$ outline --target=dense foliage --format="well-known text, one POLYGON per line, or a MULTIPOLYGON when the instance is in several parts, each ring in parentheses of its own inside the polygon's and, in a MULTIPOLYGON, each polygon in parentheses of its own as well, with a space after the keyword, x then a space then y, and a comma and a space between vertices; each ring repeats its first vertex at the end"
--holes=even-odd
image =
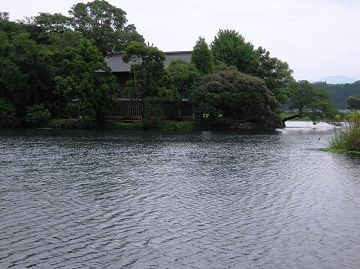
POLYGON ((197 87, 201 78, 201 74, 200 72, 193 63, 188 63, 182 60, 178 60, 172 62, 166 71, 170 79, 169 83, 169 87, 174 87, 178 92, 182 96, 186 98, 190 97, 191 91, 197 87))
POLYGON ((0 126, 5 127, 12 127, 16 125, 34 127, 45 125, 51 117, 80 117, 84 120, 102 123, 110 111, 113 100, 113 94, 118 88, 115 77, 111 74, 103 56, 107 49, 107 44, 114 44, 123 49, 133 40, 144 41, 132 25, 126 25, 126 13, 103 0, 95 0, 86 4, 77 4, 71 9, 69 17, 59 14, 41 13, 37 16, 21 22, 11 22, 7 13, 1 13, 0 26, 0 126))
POLYGON ((354 113, 356 114, 351 114, 350 117, 343 127, 340 130, 338 135, 331 142, 329 148, 330 150, 338 152, 353 152, 360 153, 360 114, 358 113, 354 113))
POLYGON ((62 100, 67 99, 67 109, 73 110, 77 111, 80 116, 87 120, 99 122, 103 122, 106 116, 110 111, 112 103, 112 95, 117 88, 116 80, 111 74, 109 68, 105 62, 101 53, 88 39, 81 39, 79 48, 67 48, 58 52, 53 55, 54 65, 52 68, 52 73, 54 76, 56 91, 62 100))
POLYGON ((198 41, 196 43, 193 49, 191 61, 196 67, 201 74, 206 74, 210 73, 214 71, 214 62, 212 52, 209 48, 208 44, 206 43, 205 39, 200 37, 198 41))
POLYGON ((42 104, 38 105, 35 105, 27 107, 26 110, 25 121, 27 126, 32 127, 39 127, 46 126, 49 122, 51 118, 51 114, 49 110, 45 108, 46 107, 42 104))
POLYGON ((264 80, 269 90, 273 92, 280 103, 285 103, 289 94, 289 89, 291 84, 294 80, 292 76, 293 71, 289 67, 287 63, 270 56, 270 52, 260 46, 257 50, 250 42, 246 42, 245 38, 237 32, 233 30, 220 30, 215 37, 214 41, 211 43, 211 47, 216 63, 221 65, 221 63, 231 66, 235 66, 240 71, 244 73, 256 76, 264 80))
POLYGON ((233 68, 225 68, 225 69, 205 76, 200 85, 193 93, 193 100, 199 107, 206 117, 216 120, 222 118, 242 122, 248 122, 261 125, 272 128, 281 126, 279 114, 280 112, 280 104, 267 88, 263 80, 244 74, 233 68))
POLYGON ((9 13, 0 12, 0 127, 28 126, 37 127, 46 125, 51 118, 63 119, 69 118, 81 126, 103 125, 112 108, 115 96, 136 99, 143 102, 144 108, 142 117, 147 128, 152 128, 159 125, 164 116, 163 107, 168 107, 172 114, 180 118, 181 114, 180 108, 182 99, 190 99, 199 115, 206 115, 206 121, 225 119, 229 122, 257 124, 267 127, 276 127, 281 125, 279 118, 280 104, 288 104, 290 108, 297 109, 298 116, 311 111, 313 115, 330 116, 334 111, 329 102, 328 96, 321 90, 306 82, 295 82, 288 64, 270 55, 269 51, 261 47, 256 48, 235 30, 219 30, 210 46, 201 37, 196 41, 190 62, 174 61, 166 69, 164 65, 165 54, 156 47, 145 44, 143 37, 137 32, 135 26, 127 23, 126 12, 104 0, 94 0, 87 3, 79 3, 70 8, 69 15, 44 13, 18 22, 9 21, 9 13), (121 52, 125 62, 131 63, 131 78, 123 88, 119 89, 116 80, 104 60, 104 55, 111 55, 115 52, 121 52))
POLYGON ((162 79, 164 75, 164 66, 165 54, 157 48, 152 46, 149 46, 143 43, 137 42, 132 42, 127 47, 123 56, 124 62, 131 62, 132 66, 130 71, 133 73, 134 83, 134 90, 138 98, 150 97, 154 97, 158 95, 158 91, 162 84, 162 79))
POLYGON ((79 3, 73 6, 70 11, 70 16, 71 24, 74 29, 75 30, 80 32, 87 38, 95 41, 95 45, 104 53, 114 51, 112 50, 120 51, 124 50, 129 43, 133 41, 143 42, 144 40, 142 36, 138 34, 134 25, 127 25, 126 12, 121 9, 114 6, 103 0, 96 0, 86 3, 79 3))
POLYGON ((215 61, 224 63, 230 66, 235 66, 241 72, 249 74, 255 74, 257 66, 257 54, 254 47, 251 43, 245 41, 244 37, 237 32, 233 30, 219 30, 214 40, 211 44, 211 48, 214 55, 215 61))
POLYGON ((294 110, 296 113, 288 118, 284 119, 284 121, 298 117, 308 116, 314 120, 312 121, 327 119, 333 119, 336 114, 336 109, 330 101, 329 95, 324 89, 315 86, 307 81, 302 81, 293 83, 288 103, 290 109, 294 110))
POLYGON ((360 97, 350 96, 349 98, 348 96, 347 103, 347 107, 348 109, 352 109, 359 110, 360 108, 360 97))
POLYGON ((339 108, 343 109, 347 108, 347 100, 350 96, 359 97, 360 97, 360 81, 356 81, 358 82, 343 84, 334 84, 320 83, 316 83, 314 84, 325 89, 330 94, 331 100, 337 108, 339 108))

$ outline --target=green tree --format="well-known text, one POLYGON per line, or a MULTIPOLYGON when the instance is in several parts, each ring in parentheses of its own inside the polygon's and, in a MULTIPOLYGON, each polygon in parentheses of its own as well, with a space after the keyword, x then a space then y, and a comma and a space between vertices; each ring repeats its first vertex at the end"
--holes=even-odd
POLYGON ((86 3, 79 3, 73 6, 70 11, 70 16, 74 30, 82 33, 86 38, 94 40, 97 47, 105 54, 114 50, 120 51, 124 50, 131 41, 138 41, 143 42, 144 40, 142 36, 138 34, 134 25, 127 25, 126 12, 121 9, 114 6, 103 0, 96 0, 86 3))
POLYGON ((270 52, 261 47, 259 47, 256 52, 257 52, 258 61, 259 65, 256 71, 256 75, 264 80, 269 90, 271 90, 280 103, 284 104, 287 100, 290 91, 290 87, 294 81, 294 79, 292 76, 293 70, 290 69, 287 63, 280 60, 274 57, 270 57, 270 52))
POLYGON ((193 101, 203 113, 208 114, 211 119, 225 118, 237 121, 258 124, 269 127, 278 127, 282 126, 279 115, 280 111, 280 105, 273 95, 267 88, 263 80, 241 73, 235 68, 228 68, 205 76, 200 85, 193 93, 193 101))
POLYGON ((304 116, 309 116, 314 122, 318 120, 329 119, 333 119, 336 114, 336 110, 330 100, 329 95, 324 89, 315 86, 307 81, 299 81, 292 84, 291 92, 289 97, 288 104, 290 109, 296 110, 295 114, 291 116, 284 119, 284 122, 288 120, 296 118, 300 118, 304 116))
POLYGON ((196 68, 194 64, 190 63, 180 60, 172 61, 166 71, 170 77, 170 82, 168 87, 175 87, 180 94, 184 97, 189 97, 192 90, 198 85, 200 81, 201 75, 197 68, 196 68))
POLYGON ((200 37, 196 43, 193 49, 191 60, 191 61, 202 74, 206 74, 210 73, 214 71, 214 62, 212 53, 209 47, 204 38, 200 37))
POLYGON ((347 105, 348 109, 356 109, 356 110, 360 109, 360 97, 353 96, 349 96, 351 97, 348 97, 347 101, 347 105))
POLYGON ((29 105, 51 101, 52 94, 49 89, 51 85, 51 79, 49 75, 49 64, 42 55, 43 48, 31 39, 30 33, 22 32, 18 32, 17 27, 8 27, 6 33, 0 31, 1 46, 2 53, 0 56, 1 67, 0 78, 0 96, 9 100, 13 105, 16 111, 18 117, 23 118, 25 114, 25 108, 29 105))
POLYGON ((253 45, 250 43, 245 41, 244 37, 234 30, 219 30, 214 40, 211 44, 211 49, 213 53, 215 61, 224 63, 230 66, 235 66, 241 72, 248 74, 255 74, 258 67, 258 57, 253 45))
POLYGON ((48 13, 39 13, 39 15, 35 16, 34 19, 34 24, 41 29, 38 29, 43 33, 62 33, 68 30, 70 30, 71 24, 71 19, 63 14, 57 13, 52 14, 48 13))
POLYGON ((134 81, 134 90, 138 98, 149 97, 154 97, 158 96, 158 89, 164 85, 162 85, 164 73, 164 66, 165 54, 156 47, 150 46, 140 42, 132 42, 125 50, 123 56, 124 62, 131 62, 132 66, 130 71, 133 73, 134 81))
POLYGON ((72 109, 76 108, 83 119, 100 123, 104 122, 105 117, 112 107, 113 101, 112 95, 116 90, 118 86, 115 77, 110 73, 110 69, 105 62, 101 52, 88 40, 83 38, 80 42, 80 48, 66 48, 54 54, 53 59, 53 73, 56 85, 57 91, 62 94, 62 99, 65 100, 68 109, 72 109))

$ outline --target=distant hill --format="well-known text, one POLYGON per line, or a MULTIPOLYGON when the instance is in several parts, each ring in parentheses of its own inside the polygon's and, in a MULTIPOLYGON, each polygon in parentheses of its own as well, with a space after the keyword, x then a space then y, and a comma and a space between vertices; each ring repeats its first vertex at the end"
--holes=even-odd
POLYGON ((339 84, 354 83, 356 80, 352 78, 345 76, 329 76, 322 79, 321 78, 321 82, 326 82, 328 84, 339 84))
POLYGON ((360 97, 360 81, 358 81, 353 83, 339 84, 329 84, 324 82, 320 82, 314 83, 315 85, 320 86, 327 90, 330 94, 331 99, 337 108, 342 109, 347 108, 347 106, 346 102, 348 97, 351 96, 355 96, 360 97))

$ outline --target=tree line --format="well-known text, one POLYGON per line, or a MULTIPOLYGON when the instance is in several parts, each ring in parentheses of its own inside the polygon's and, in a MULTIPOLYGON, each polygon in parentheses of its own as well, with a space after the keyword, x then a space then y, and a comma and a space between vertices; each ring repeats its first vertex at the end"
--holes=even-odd
POLYGON ((315 83, 316 86, 324 88, 330 95, 331 99, 331 100, 337 108, 344 109, 346 108, 351 109, 360 109, 360 81, 358 81, 353 83, 339 84, 329 84, 321 82, 315 83))
POLYGON ((178 107, 182 97, 189 97, 205 120, 233 125, 248 123, 271 128, 281 126, 280 111, 286 106, 296 110, 295 116, 301 117, 310 110, 329 117, 333 113, 328 94, 323 90, 305 81, 298 82, 292 77, 293 72, 286 62, 271 56, 269 51, 261 47, 257 48, 235 30, 220 30, 209 45, 201 36, 194 46, 190 63, 182 61, 173 61, 168 68, 164 67, 165 54, 156 47, 147 44, 134 25, 128 24, 125 11, 102 0, 96 0, 86 3, 79 3, 70 8, 69 15, 41 13, 37 16, 14 22, 9 19, 9 13, 0 13, 0 127, 35 126, 45 125, 52 118, 70 118, 78 114, 84 122, 94 122, 100 125, 105 122, 106 118, 114 103, 114 96, 119 95, 143 100, 146 109, 144 118, 150 125, 158 123, 161 118, 161 112, 156 104, 162 101, 178 107), (125 87, 120 89, 103 57, 115 51, 121 52, 124 60, 131 63, 132 79, 128 81, 125 87))

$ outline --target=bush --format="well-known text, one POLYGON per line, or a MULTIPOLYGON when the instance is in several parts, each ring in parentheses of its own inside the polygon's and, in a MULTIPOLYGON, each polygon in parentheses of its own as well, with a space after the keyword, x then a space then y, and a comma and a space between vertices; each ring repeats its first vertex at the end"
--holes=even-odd
POLYGON ((334 138, 331 142, 329 149, 332 150, 346 152, 360 152, 360 114, 356 113, 351 115, 349 120, 341 130, 339 135, 334 138))
POLYGON ((225 68, 225 69, 211 74, 204 77, 199 87, 192 92, 192 100, 197 107, 203 114, 207 114, 209 120, 217 121, 222 118, 229 119, 230 125, 234 121, 245 123, 252 123, 258 126, 262 125, 268 129, 283 127, 280 117, 280 104, 266 86, 264 80, 241 73, 236 68, 225 68))
POLYGON ((7 101, 4 99, 0 99, 0 128, 9 127, 13 127, 16 125, 15 110, 12 104, 7 101))
POLYGON ((41 105, 36 105, 30 106, 26 108, 25 122, 27 126, 32 127, 42 127, 47 125, 51 119, 51 114, 49 110, 45 108, 43 104, 39 104, 41 105))

